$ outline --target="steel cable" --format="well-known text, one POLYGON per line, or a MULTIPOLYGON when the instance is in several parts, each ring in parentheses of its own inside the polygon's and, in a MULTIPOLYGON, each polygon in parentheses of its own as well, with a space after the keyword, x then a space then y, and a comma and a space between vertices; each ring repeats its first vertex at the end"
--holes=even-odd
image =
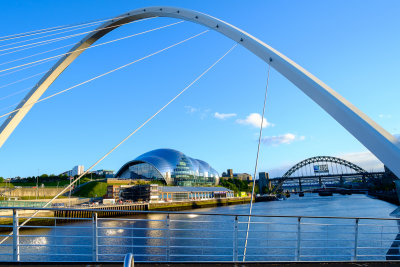
POLYGON ((75 28, 76 29, 70 29, 63 31, 42 36, 36 37, 33 38, 20 41, 8 43, 6 44, 0 45, 0 49, 2 47, 12 46, 10 45, 15 45, 28 42, 31 41, 45 38, 70 32, 79 30, 91 27, 93 27, 100 23, 100 22, 95 24, 89 25, 87 25, 75 28))
MULTIPOLYGON (((268 65, 267 80, 265 92, 263 108, 261 120, 260 130, 259 134, 257 152, 253 180, 252 192, 251 197, 250 205, 249 214, 247 225, 246 235, 244 249, 243 258, 243 262, 245 262, 246 255, 247 249, 248 239, 250 227, 251 218, 253 203, 255 187, 255 181, 257 172, 260 147, 262 135, 262 131, 264 122, 264 118, 266 103, 268 88, 269 84, 270 70, 271 64, 270 66, 270 62, 268 65)), ((271 63, 271 58, 270 61, 271 63)))
POLYGON ((82 26, 83 25, 91 24, 95 24, 116 19, 118 19, 126 17, 127 15, 116 18, 114 17, 106 19, 97 20, 75 24, 64 25, 62 26, 57 26, 43 29, 35 30, 23 33, 13 34, 6 36, 4 36, 0 37, 0 42, 6 41, 9 40, 22 38, 45 33, 52 32, 64 29, 82 26))
POLYGON ((155 18, 156 17, 151 17, 153 18, 146 18, 141 20, 135 21, 133 21, 121 24, 107 27, 99 28, 92 31, 88 31, 80 33, 65 36, 47 40, 42 41, 34 43, 22 45, 20 46, 9 48, 0 50, 0 52, 2 51, 6 51, 19 48, 21 49, 8 52, 0 54, 0 56, 2 56, 22 51, 41 46, 68 39, 86 34, 93 32, 99 31, 105 29, 107 29, 129 24, 147 20, 155 18), (25 47, 24 48, 20 48, 23 47, 25 47))
MULTIPOLYGON (((0 73, 0 77, 6 76, 17 72, 37 66, 56 59, 65 55, 67 55, 74 52, 80 51, 83 49, 77 49, 79 50, 72 51, 55 56, 40 60, 39 60, 35 62, 39 62, 35 64, 31 63, 29 63, 33 65, 29 65, 25 64, 18 66, 21 68, 19 69, 1 74, 0 73), (28 66, 24 67, 22 67, 26 65, 28 66)), ((174 23, 156 28, 152 29, 142 32, 123 37, 112 40, 85 48, 82 50, 87 49, 94 48, 100 46, 118 41, 126 39, 140 35, 168 27, 184 22, 185 21, 181 21, 174 23)), ((11 84, 15 83, 17 82, 13 82, 11 84)), ((22 79, 20 80, 25 80, 26 79, 22 79)), ((3 86, 1 87, 5 87, 7 86, 3 86)))
POLYGON ((14 73, 19 72, 23 70, 32 68, 45 63, 52 61, 54 59, 50 59, 39 63, 24 67, 8 72, 1 74, 0 73, 0 77, 6 76, 14 73))
POLYGON ((14 84, 19 83, 21 82, 29 79, 40 75, 45 73, 48 71, 43 71, 45 72, 41 72, 27 77, 11 82, 7 84, 2 85, 1 84, 0 89, 3 88, 10 86, 14 84))
POLYGON ((109 41, 95 45, 90 46, 90 47, 79 49, 65 53, 38 60, 15 66, 5 69, 0 70, 0 73, 3 72, 10 70, 15 69, 22 67, 27 66, 44 61, 52 60, 66 55, 84 50, 93 48, 107 44, 126 39, 133 37, 151 32, 162 29, 170 27, 181 23, 185 21, 179 21, 174 23, 173 23, 155 28, 138 33, 119 38, 109 41))
MULTIPOLYGON (((137 132, 167 107, 186 91, 201 78, 208 72, 226 56, 239 44, 235 43, 235 45, 230 48, 227 52, 204 71, 195 79, 174 97, 167 103, 155 113, 151 116, 143 123, 133 131, 119 143, 110 150, 103 156, 92 165, 83 173, 76 178, 70 185, 66 187, 43 206, 45 208, 50 205, 53 201, 66 192, 76 183, 92 169, 98 164, 102 161, 108 156, 137 132)), ((40 212, 40 210, 36 210, 33 215, 26 219, 19 227, 21 227, 26 224, 40 212)), ((4 243, 8 238, 12 236, 13 232, 12 232, 0 241, 0 244, 4 243)), ((208 30, 202 33, 208 32, 208 30)))
POLYGON ((14 113, 24 108, 26 108, 32 106, 37 103, 44 101, 58 95, 66 92, 72 90, 72 89, 90 82, 107 75, 119 70, 120 70, 145 59, 153 56, 169 49, 183 43, 199 36, 211 30, 205 30, 205 31, 190 37, 179 42, 162 49, 138 59, 133 61, 114 69, 94 77, 90 79, 75 85, 63 90, 44 98, 38 100, 32 103, 30 103, 21 108, 16 109, 10 112, 0 115, 0 119, 1 118, 14 113))

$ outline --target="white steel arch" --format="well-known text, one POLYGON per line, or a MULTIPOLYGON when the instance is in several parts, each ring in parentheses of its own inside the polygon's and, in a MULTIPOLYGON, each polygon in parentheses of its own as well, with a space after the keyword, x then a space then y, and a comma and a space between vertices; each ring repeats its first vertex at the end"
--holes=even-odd
POLYGON ((56 79, 84 50, 109 32, 128 22, 151 17, 168 17, 177 18, 197 23, 210 28, 237 42, 273 67, 301 90, 328 113, 367 148, 400 178, 400 152, 399 141, 393 136, 336 92, 303 68, 284 55, 263 42, 238 28, 221 20, 202 13, 186 9, 174 7, 157 6, 138 9, 129 12, 101 25, 98 29, 107 28, 89 34, 79 42, 49 70, 34 88, 30 91, 15 109, 20 109, 9 116, 0 128, 0 148, 33 105, 56 79))

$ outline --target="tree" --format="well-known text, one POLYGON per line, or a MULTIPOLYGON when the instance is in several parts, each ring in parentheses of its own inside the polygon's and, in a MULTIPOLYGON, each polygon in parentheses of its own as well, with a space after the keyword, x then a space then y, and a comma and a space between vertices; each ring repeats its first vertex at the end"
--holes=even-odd
POLYGON ((3 183, 4 182, 4 178, 2 177, 0 177, 0 183, 3 183))

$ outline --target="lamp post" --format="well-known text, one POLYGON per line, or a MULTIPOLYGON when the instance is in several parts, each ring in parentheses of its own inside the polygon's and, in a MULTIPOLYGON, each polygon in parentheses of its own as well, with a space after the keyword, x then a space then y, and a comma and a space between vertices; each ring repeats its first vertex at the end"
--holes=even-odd
POLYGON ((73 179, 72 175, 70 178, 69 176, 70 183, 69 198, 69 207, 71 207, 71 190, 72 192, 71 184, 73 179))
POLYGON ((38 198, 38 186, 39 172, 39 168, 38 170, 38 174, 36 180, 36 201, 38 198))

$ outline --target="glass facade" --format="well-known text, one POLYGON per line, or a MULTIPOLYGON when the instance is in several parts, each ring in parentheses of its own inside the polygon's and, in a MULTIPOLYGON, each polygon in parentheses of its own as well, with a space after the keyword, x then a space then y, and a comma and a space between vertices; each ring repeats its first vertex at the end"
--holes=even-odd
POLYGON ((121 189, 120 197, 124 200, 159 202, 189 201, 197 201, 213 199, 226 198, 230 198, 234 197, 234 193, 232 190, 222 187, 196 187, 174 186, 161 186, 154 184, 146 184, 144 185, 138 185, 121 189))
POLYGON ((129 167, 130 180, 131 179, 135 179, 154 180, 164 180, 163 176, 162 176, 158 170, 151 165, 147 163, 138 163, 140 164, 133 165, 129 167))
POLYGON ((157 149, 143 154, 132 161, 127 163, 116 173, 116 177, 120 178, 131 179, 160 180, 164 180, 167 184, 171 184, 181 186, 199 186, 206 185, 210 186, 218 184, 219 180, 219 174, 207 163, 203 161, 191 158, 178 151, 170 149, 157 149))

